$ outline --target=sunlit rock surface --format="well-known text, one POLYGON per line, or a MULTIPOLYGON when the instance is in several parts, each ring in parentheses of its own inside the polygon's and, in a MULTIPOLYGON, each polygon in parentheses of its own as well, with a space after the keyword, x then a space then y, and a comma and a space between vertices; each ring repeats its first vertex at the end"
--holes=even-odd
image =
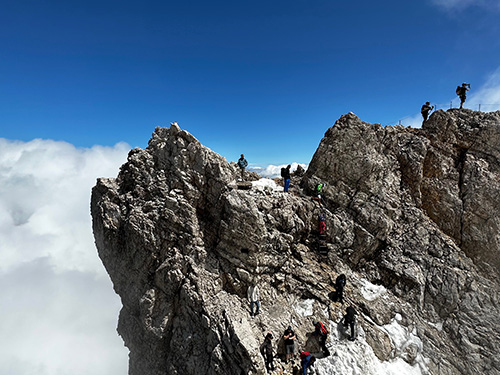
POLYGON ((316 371, 323 374, 345 374, 348 369, 365 374, 384 374, 393 371, 403 374, 500 374, 499 252, 500 198, 500 114, 453 110, 435 112, 421 130, 364 123, 352 113, 343 116, 326 132, 304 176, 293 176, 290 192, 259 182, 250 190, 237 189, 238 169, 176 125, 156 129, 146 150, 133 149, 116 179, 99 179, 92 193, 93 228, 99 254, 123 303, 117 329, 130 351, 129 374, 265 374, 265 367, 258 348, 268 330, 274 332, 274 348, 282 351, 281 335, 289 324, 297 331, 299 350, 320 351, 312 323, 320 319, 331 328, 328 343, 332 356, 317 360, 316 371), (359 312, 357 340, 347 341, 337 326, 348 304, 359 312), (245 293, 252 282, 257 282, 261 292, 262 313, 251 319, 245 293), (347 275, 344 305, 331 300, 335 278, 342 273, 347 275), (328 225, 324 241, 329 255, 319 254, 318 214, 324 211, 328 225), (322 208, 310 197, 317 182, 326 182, 322 208))

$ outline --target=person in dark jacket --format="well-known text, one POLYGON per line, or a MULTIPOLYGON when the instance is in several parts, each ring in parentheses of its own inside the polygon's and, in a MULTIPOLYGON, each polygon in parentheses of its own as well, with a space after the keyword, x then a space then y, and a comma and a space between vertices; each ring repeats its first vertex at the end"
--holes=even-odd
POLYGON ((295 344, 296 336, 291 326, 288 326, 287 330, 284 331, 283 338, 286 352, 285 359, 285 363, 289 363, 287 362, 294 356, 295 350, 295 344))
POLYGON ((429 114, 429 112, 433 110, 434 108, 434 106, 430 106, 430 102, 427 101, 422 107, 421 109, 421 113, 423 117, 423 120, 422 125, 427 121, 429 114))
POLYGON ((260 347, 260 351, 263 357, 264 357, 266 369, 269 372, 274 371, 273 355, 272 340, 273 336, 272 336, 271 332, 268 332, 263 343, 262 343, 260 347))
POLYGON ((244 154, 241 154, 241 156, 237 163, 238 167, 239 166, 241 173, 241 180, 244 181, 244 177, 245 169, 248 165, 248 163, 244 156, 244 154))
POLYGON ((355 317, 357 313, 356 313, 355 309, 351 306, 350 306, 346 308, 346 313, 342 319, 342 323, 344 327, 345 330, 349 325, 350 327, 350 335, 349 339, 350 341, 354 341, 355 337, 355 317))
POLYGON ((344 303, 343 298, 343 294, 344 288, 346 284, 346 277, 343 273, 336 278, 335 286, 336 292, 336 301, 341 303, 343 304, 344 303))
POLYGON ((460 108, 461 110, 466 99, 466 92, 470 90, 470 84, 464 83, 462 85, 457 88, 457 94, 460 98, 461 102, 460 104, 460 108))
POLYGON ((282 169, 282 175, 284 182, 284 192, 288 192, 290 183, 291 176, 290 175, 290 171, 291 165, 286 166, 288 167, 282 169))

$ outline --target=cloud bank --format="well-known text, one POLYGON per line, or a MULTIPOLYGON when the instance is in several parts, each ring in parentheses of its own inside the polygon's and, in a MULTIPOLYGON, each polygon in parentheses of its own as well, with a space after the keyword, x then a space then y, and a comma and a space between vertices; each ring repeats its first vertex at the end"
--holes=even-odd
POLYGON ((0 323, 0 374, 26 374, 121 375, 127 373, 128 353, 115 329, 120 305, 119 297, 114 294, 111 283, 97 255, 92 234, 89 202, 91 189, 98 177, 115 177, 130 148, 127 144, 118 144, 113 147, 96 146, 89 149, 79 149, 67 143, 48 140, 34 140, 30 142, 11 141, 0 138, 0 241, 1 251, 0 274, 0 308, 2 312, 0 323))
MULTIPOLYGON (((257 173, 261 176, 267 178, 274 178, 281 177, 281 168, 286 166, 289 164, 272 165, 272 164, 265 167, 258 167, 254 166, 248 168, 249 170, 257 173)), ((300 164, 301 168, 307 169, 307 164, 294 162, 290 163, 291 167, 291 172, 294 172, 300 164)))

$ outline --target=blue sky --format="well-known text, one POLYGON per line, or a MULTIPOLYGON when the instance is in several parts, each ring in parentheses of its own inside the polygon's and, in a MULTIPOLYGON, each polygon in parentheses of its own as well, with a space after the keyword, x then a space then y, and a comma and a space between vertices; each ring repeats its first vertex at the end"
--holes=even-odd
POLYGON ((35 138, 64 140, 78 147, 105 146, 123 141, 132 146, 145 147, 154 127, 176 121, 203 143, 230 160, 236 160, 243 151, 252 164, 308 163, 324 133, 340 115, 352 111, 365 121, 392 124, 417 113, 423 102, 448 103, 455 97, 454 88, 463 81, 472 82, 472 90, 483 84, 500 65, 500 30, 498 1, 437 0, 417 1, 263 1, 241 2, 217 1, 95 1, 75 2, 49 1, 16 1, 4 3, 0 15, 0 43, 2 47, 0 62, 0 137, 28 141, 35 138))

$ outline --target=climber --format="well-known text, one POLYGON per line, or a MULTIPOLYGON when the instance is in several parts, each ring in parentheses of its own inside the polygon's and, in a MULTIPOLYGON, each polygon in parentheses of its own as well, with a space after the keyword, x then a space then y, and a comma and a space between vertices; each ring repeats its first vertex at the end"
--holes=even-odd
POLYGON ((313 198, 313 199, 318 201, 321 206, 321 203, 323 189, 326 187, 326 183, 320 183, 316 185, 315 190, 315 195, 313 198))
POLYGON ((429 112, 433 110, 434 108, 434 106, 430 106, 430 102, 427 101, 421 108, 421 113, 423 117, 423 120, 422 125, 427 121, 429 114, 429 112))
POLYGON ((285 168, 281 168, 281 177, 283 178, 284 184, 284 192, 288 192, 290 181, 290 171, 291 165, 289 165, 285 168))
POLYGON ((285 330, 283 337, 286 351, 285 362, 286 363, 294 356, 295 348, 295 344, 296 336, 291 326, 287 326, 289 327, 285 330))
POLYGON ((343 304, 343 291, 346 284, 346 277, 343 273, 336 278, 335 285, 336 293, 335 291, 334 300, 335 302, 339 302, 343 304))
POLYGON ((316 360, 315 356, 312 355, 308 352, 303 352, 300 354, 302 369, 302 373, 303 375, 307 375, 307 371, 308 367, 313 367, 316 360))
POLYGON ((326 229, 326 217, 325 213, 321 213, 319 216, 319 227, 320 235, 322 235, 326 229))
POLYGON ((244 177, 245 169, 248 165, 248 163, 246 159, 244 158, 244 154, 241 154, 241 156, 237 163, 238 167, 239 166, 241 173, 241 180, 244 181, 244 177))
POLYGON ((354 338, 355 332, 355 317, 357 313, 356 313, 355 309, 351 306, 348 306, 346 310, 346 314, 341 321, 344 327, 344 330, 347 329, 347 326, 350 325, 351 333, 349 339, 350 341, 354 341, 355 337, 354 338))
POLYGON ((250 304, 251 317, 253 317, 259 314, 260 312, 260 295, 258 286, 255 284, 251 284, 248 289, 247 292, 247 297, 250 304), (254 311, 254 306, 256 306, 256 310, 254 314, 254 311))
POLYGON ((314 335, 318 337, 318 341, 320 345, 323 352, 324 356, 328 356, 331 354, 326 346, 326 343, 328 335, 328 331, 324 325, 320 322, 315 322, 317 323, 314 323, 315 330, 314 335))
POLYGON ((463 105, 466 99, 466 92, 470 90, 470 84, 464 83, 463 82, 461 86, 457 86, 456 93, 460 98, 461 102, 460 105, 460 109, 464 108, 463 107, 463 105))
POLYGON ((260 351, 263 357, 264 357, 266 369, 269 373, 275 369, 274 367, 273 358, 272 339, 273 337, 271 332, 268 332, 263 343, 262 343, 260 347, 260 351))

